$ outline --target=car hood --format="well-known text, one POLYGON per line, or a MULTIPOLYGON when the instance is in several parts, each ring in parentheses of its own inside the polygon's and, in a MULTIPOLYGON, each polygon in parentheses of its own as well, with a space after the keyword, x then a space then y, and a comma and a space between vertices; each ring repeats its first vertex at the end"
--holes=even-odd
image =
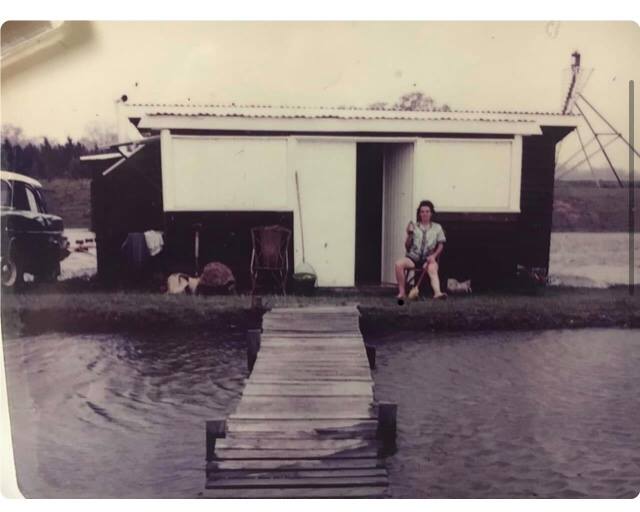
POLYGON ((63 221, 61 217, 50 214, 37 213, 26 211, 11 210, 3 208, 0 213, 2 218, 2 227, 10 230, 19 231, 44 231, 54 233, 61 233, 64 229, 63 221))

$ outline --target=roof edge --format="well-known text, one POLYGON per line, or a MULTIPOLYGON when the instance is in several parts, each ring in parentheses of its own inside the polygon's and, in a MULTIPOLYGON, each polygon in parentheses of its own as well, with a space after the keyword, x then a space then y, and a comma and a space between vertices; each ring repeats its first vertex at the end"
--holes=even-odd
POLYGON ((36 187, 43 188, 42 184, 37 180, 29 176, 18 173, 11 171, 4 170, 0 170, 0 178, 9 180, 18 181, 29 184, 36 187))

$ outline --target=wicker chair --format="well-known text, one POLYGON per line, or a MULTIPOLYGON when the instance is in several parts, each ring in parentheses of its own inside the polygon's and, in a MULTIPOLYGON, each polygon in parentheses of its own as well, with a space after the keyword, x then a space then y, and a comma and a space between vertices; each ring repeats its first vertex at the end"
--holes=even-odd
POLYGON ((288 250, 291 237, 291 230, 277 225, 260 227, 251 229, 252 247, 252 252, 250 270, 252 285, 251 295, 254 294, 258 283, 258 279, 261 274, 266 274, 271 276, 282 290, 283 295, 286 295, 286 282, 289 271, 289 265, 288 250))

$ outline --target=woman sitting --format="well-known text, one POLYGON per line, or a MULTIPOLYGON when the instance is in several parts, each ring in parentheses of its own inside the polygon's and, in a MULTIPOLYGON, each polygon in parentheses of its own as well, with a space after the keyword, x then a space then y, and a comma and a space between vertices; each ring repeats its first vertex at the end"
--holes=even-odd
POLYGON ((405 269, 412 269, 422 267, 428 274, 434 294, 434 299, 441 299, 446 298, 446 294, 441 291, 438 270, 438 257, 442 253, 446 239, 442 226, 431 220, 435 212, 433 202, 425 200, 420 202, 416 214, 417 226, 411 220, 407 227, 407 237, 405 242, 406 256, 395 262, 395 270, 398 287, 398 300, 406 299, 405 280, 405 269))

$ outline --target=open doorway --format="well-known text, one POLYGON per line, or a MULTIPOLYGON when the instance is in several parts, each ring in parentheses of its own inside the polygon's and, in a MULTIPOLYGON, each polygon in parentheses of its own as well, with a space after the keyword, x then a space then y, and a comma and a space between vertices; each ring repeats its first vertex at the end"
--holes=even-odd
POLYGON ((355 279, 356 285, 377 285, 381 283, 382 233, 383 170, 384 152, 384 144, 376 143, 358 143, 356 161, 356 216, 355 279))
POLYGON ((391 284, 395 283, 394 262, 404 255, 405 228, 408 221, 412 218, 413 176, 413 143, 357 143, 356 185, 356 251, 355 282, 357 286, 370 285, 391 284))

